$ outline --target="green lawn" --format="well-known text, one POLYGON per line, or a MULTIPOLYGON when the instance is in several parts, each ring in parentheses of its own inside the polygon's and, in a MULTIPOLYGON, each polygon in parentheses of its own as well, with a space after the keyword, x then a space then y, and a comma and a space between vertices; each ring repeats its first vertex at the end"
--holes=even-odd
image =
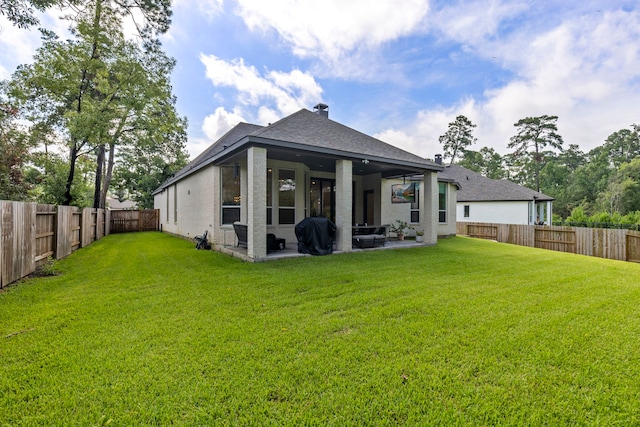
POLYGON ((437 247, 367 252, 250 264, 214 252, 196 251, 193 244, 158 232, 111 235, 59 263, 62 275, 27 280, 0 293, 0 425, 337 425, 640 425, 640 265, 461 238, 441 240, 437 247))

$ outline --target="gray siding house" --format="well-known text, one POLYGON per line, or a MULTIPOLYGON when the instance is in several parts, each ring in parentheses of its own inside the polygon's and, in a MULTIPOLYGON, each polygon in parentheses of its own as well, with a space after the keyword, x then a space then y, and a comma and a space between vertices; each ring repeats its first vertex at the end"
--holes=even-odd
POLYGON ((398 148, 329 119, 326 105, 318 104, 313 112, 303 109, 268 126, 239 123, 189 164, 161 185, 154 193, 154 207, 160 210, 162 230, 186 237, 193 237, 207 231, 214 248, 232 247, 237 243, 233 222, 247 224, 247 259, 253 261, 264 260, 267 254, 266 235, 271 232, 293 245, 296 241, 293 226, 308 216, 322 216, 330 218, 337 226, 335 250, 347 252, 352 250, 352 225, 357 223, 386 224, 402 219, 425 232, 425 244, 437 244, 439 199, 438 172, 444 170, 443 166, 398 148), (418 184, 420 195, 413 203, 392 204, 391 183, 416 175, 423 175, 418 184))

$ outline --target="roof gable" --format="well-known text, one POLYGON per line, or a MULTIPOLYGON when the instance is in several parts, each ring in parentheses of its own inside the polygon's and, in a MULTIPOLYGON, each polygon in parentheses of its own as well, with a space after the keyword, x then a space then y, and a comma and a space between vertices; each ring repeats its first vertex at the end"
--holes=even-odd
POLYGON ((235 155, 253 144, 284 150, 290 153, 299 150, 321 155, 351 159, 363 159, 363 162, 374 161, 379 164, 393 165, 387 171, 411 169, 414 173, 420 170, 442 170, 442 166, 434 162, 413 154, 334 121, 325 116, 303 109, 268 126, 262 126, 245 123, 239 123, 192 161, 162 184, 154 193, 159 191, 210 164, 214 164, 224 158, 235 155))
POLYGON ((278 141, 283 141, 306 146, 310 149, 321 149, 341 152, 356 157, 363 157, 384 159, 393 161, 417 163, 433 169, 440 169, 440 166, 433 162, 389 144, 339 123, 321 115, 302 108, 301 110, 271 125, 253 132, 250 136, 258 137, 278 141))
POLYGON ((176 181, 181 177, 195 171, 208 164, 208 161, 217 155, 238 142, 248 134, 258 129, 262 129, 262 126, 255 125, 241 122, 235 126, 213 144, 206 149, 198 156, 179 171, 174 174, 174 175, 167 183, 176 181))

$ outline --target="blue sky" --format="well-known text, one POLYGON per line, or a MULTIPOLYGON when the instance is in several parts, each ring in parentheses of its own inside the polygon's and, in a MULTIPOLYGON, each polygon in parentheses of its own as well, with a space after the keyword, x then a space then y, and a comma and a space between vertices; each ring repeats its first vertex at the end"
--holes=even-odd
MULTIPOLYGON (((177 60, 173 81, 179 112, 189 119, 189 151, 193 158, 239 121, 265 125, 303 108, 310 109, 320 101, 329 105, 330 118, 428 159, 442 151, 438 138, 458 114, 465 114, 477 127, 474 133, 479 140, 471 149, 489 146, 504 154, 515 131, 513 124, 523 117, 546 114, 559 116, 558 127, 566 145, 577 144, 585 151, 601 144, 610 133, 640 122, 640 8, 637 0, 476 0, 460 1, 396 0, 382 1, 360 0, 178 0, 173 3, 173 26, 162 39, 166 52, 177 60)), ((6 78, 20 62, 30 62, 30 56, 39 43, 37 31, 21 31, 0 20, 0 78, 6 78)), ((63 30, 64 26, 49 14, 42 19, 63 30)))

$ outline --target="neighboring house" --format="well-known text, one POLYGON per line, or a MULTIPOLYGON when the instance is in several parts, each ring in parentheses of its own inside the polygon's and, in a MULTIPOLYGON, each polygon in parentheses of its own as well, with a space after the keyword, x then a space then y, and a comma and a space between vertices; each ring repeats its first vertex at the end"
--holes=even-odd
POLYGON ((436 244, 439 231, 439 189, 437 173, 444 167, 328 119, 327 105, 317 104, 315 113, 304 109, 265 127, 244 123, 238 124, 154 192, 154 204, 161 212, 161 224, 164 231, 188 237, 208 232, 211 243, 216 247, 233 246, 237 243, 232 223, 238 221, 248 226, 247 257, 251 260, 260 260, 266 256, 266 234, 271 232, 294 246, 296 241, 294 226, 307 216, 326 216, 337 225, 336 250, 346 252, 352 249, 352 225, 358 223, 378 225, 391 223, 398 219, 413 223, 414 228, 425 230, 425 244, 436 244), (412 203, 392 203, 392 184, 414 175, 422 175, 419 185, 419 197, 412 203))
MULTIPOLYGON (((454 164, 446 167, 439 175, 440 178, 447 178, 459 183, 460 187, 457 193, 457 221, 466 222, 478 222, 512 224, 537 224, 542 223, 550 225, 552 220, 552 203, 554 198, 506 180, 496 180, 485 177, 478 173, 454 164)), ((436 163, 442 158, 437 156, 436 163)))
POLYGON ((117 210, 136 209, 137 206, 135 201, 128 199, 121 202, 115 198, 107 197, 106 202, 107 208, 113 210, 117 210))

